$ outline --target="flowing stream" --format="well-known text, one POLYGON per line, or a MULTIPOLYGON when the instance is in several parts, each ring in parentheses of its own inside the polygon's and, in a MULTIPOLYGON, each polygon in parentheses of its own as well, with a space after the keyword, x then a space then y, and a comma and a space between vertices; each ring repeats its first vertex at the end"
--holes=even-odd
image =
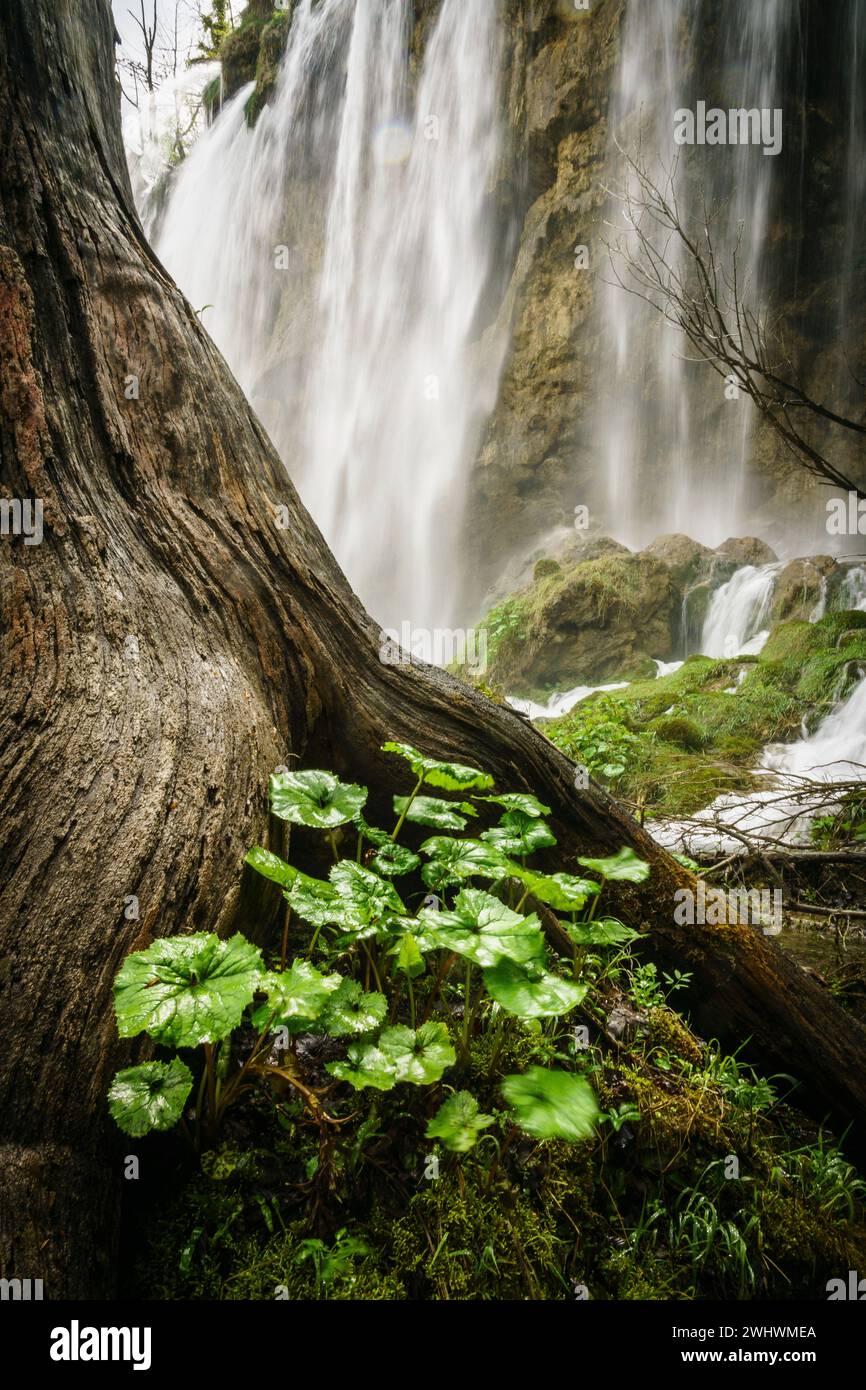
POLYGON ((795 844, 808 842, 810 825, 816 817, 832 811, 820 789, 804 785, 804 779, 813 784, 846 781, 866 781, 866 677, 861 678, 814 732, 790 744, 769 745, 764 751, 760 771, 770 772, 769 785, 750 793, 725 793, 693 818, 693 822, 653 822, 649 829, 664 846, 699 858, 702 854, 735 853, 743 848, 743 843, 733 831, 795 844))
POLYGON ((483 298, 498 247, 487 199, 500 153, 500 24, 497 4, 445 0, 425 47, 419 72, 413 72, 409 48, 414 7, 410 0, 301 0, 294 17, 274 99, 250 130, 244 116, 249 89, 234 96, 179 171, 165 215, 156 229, 156 248, 228 360, 350 580, 379 622, 399 629, 404 620, 423 627, 453 621, 459 577, 458 555, 465 485, 487 411, 492 406, 500 363, 494 353, 477 352, 483 298))

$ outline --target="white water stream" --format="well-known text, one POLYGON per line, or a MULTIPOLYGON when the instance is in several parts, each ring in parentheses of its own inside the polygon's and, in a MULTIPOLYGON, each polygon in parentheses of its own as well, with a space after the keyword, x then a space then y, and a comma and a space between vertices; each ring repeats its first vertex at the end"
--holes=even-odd
POLYGON ((761 769, 772 773, 771 784, 758 792, 724 794, 693 818, 697 824, 680 822, 654 822, 648 827, 655 838, 666 847, 698 858, 706 853, 734 853, 744 848, 741 840, 730 831, 797 844, 807 842, 811 821, 832 811, 821 792, 804 786, 802 779, 819 783, 866 780, 866 677, 835 708, 814 733, 791 744, 769 745, 761 759, 761 769))

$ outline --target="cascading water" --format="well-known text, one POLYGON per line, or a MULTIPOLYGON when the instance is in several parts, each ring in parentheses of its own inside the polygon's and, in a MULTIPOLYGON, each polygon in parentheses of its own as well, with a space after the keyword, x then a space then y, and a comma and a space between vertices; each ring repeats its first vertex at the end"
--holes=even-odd
POLYGON ((690 854, 735 853, 743 848, 743 841, 730 832, 794 843, 807 841, 811 822, 832 810, 825 795, 813 784, 866 781, 866 679, 861 679, 813 734, 788 745, 772 745, 764 751, 761 768, 772 773, 772 785, 748 795, 727 793, 695 816, 694 823, 667 822, 652 825, 653 836, 666 846, 690 854))
POLYGON ((860 611, 866 611, 866 570, 861 566, 852 566, 847 569, 840 587, 839 607, 844 609, 860 611))
POLYGON ((249 91, 235 96, 181 168, 156 248, 232 366, 352 583, 381 623, 432 626, 453 620, 459 574, 457 559, 464 485, 486 410, 492 404, 500 363, 495 354, 472 351, 480 330, 481 303, 497 250, 487 202, 499 156, 499 6, 445 0, 426 46, 417 83, 410 77, 411 0, 302 0, 294 15, 274 101, 249 130, 243 113, 249 91))
POLYGON ((740 569, 713 593, 704 623, 699 649, 702 654, 715 657, 734 657, 738 655, 757 654, 768 637, 770 607, 777 577, 781 568, 780 564, 774 563, 758 567, 746 566, 740 569))
MULTIPOLYGON (((639 144, 647 170, 663 184, 679 156, 674 181, 682 209, 695 211, 702 194, 717 211, 712 230, 720 266, 729 265, 736 247, 739 288, 744 302, 765 310, 778 292, 793 293, 798 269, 791 259, 782 266, 776 237, 782 201, 792 222, 803 215, 797 203, 798 161, 804 135, 790 114, 805 107, 794 95, 805 92, 807 47, 802 8, 789 0, 728 0, 722 11, 708 0, 642 0, 627 6, 620 61, 610 112, 609 184, 623 188, 622 167, 616 143, 633 153, 639 144), (673 139, 674 111, 695 108, 698 100, 713 105, 783 112, 783 153, 769 157, 758 143, 678 148, 673 139), (718 38, 713 52, 697 51, 696 36, 711 32, 718 38)), ((681 530, 713 546, 729 535, 754 533, 754 501, 750 495, 749 464, 755 413, 748 399, 726 400, 722 378, 688 361, 695 351, 638 296, 624 292, 608 274, 599 296, 604 349, 599 359, 593 431, 605 472, 608 530, 631 545, 643 544, 661 531, 681 530)), ((852 276, 863 255, 866 188, 866 126, 861 85, 866 67, 866 20, 860 0, 840 0, 832 40, 838 46, 845 108, 851 113, 847 131, 847 186, 841 204, 840 324, 830 331, 843 345, 852 330, 849 301, 852 276)), ((609 241, 635 245, 620 203, 614 198, 608 206, 609 241)), ((684 273, 683 249, 674 242, 662 248, 675 275, 684 273)), ((800 529, 811 545, 824 518, 821 499, 814 522, 805 518, 800 529)), ((773 543, 792 552, 796 545, 789 528, 787 538, 777 532, 773 543)))

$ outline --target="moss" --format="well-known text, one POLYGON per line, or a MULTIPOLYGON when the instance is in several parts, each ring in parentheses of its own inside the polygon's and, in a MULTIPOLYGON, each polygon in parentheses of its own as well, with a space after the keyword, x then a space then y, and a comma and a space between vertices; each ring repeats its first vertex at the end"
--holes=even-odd
POLYGON ((556 560, 547 557, 543 557, 536 562, 533 571, 533 581, 537 582, 543 579, 559 574, 561 571, 561 566, 556 560))
POLYGON ((687 750, 697 751, 709 741, 709 737, 705 730, 693 721, 681 716, 663 716, 651 722, 649 729, 661 740, 687 750))
POLYGON ((278 79, 281 60, 287 45, 294 11, 279 11, 262 27, 255 71, 256 86, 247 103, 246 116, 249 124, 254 124, 264 107, 272 100, 278 79))
POLYGON ((218 56, 221 63, 224 99, 228 100, 246 84, 255 80, 263 31, 271 18, 255 12, 249 6, 242 14, 238 27, 228 33, 221 43, 218 56))

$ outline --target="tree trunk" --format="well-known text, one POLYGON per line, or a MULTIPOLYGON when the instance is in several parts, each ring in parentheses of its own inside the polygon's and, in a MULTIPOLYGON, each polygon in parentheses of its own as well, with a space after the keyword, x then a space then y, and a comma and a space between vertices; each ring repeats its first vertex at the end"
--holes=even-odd
MULTIPOLYGON (((352 594, 224 362, 148 246, 135 215, 121 143, 108 0, 5 0, 0 23, 0 427, 4 496, 44 502, 43 543, 6 535, 0 543, 3 702, 0 717, 0 849, 4 870, 0 908, 0 1116, 0 1262, 7 1277, 44 1278, 47 1298, 111 1296, 123 1157, 130 1147, 105 1123, 107 1078, 132 1052, 116 1040, 109 988, 123 958, 158 936, 196 929, 226 932, 253 921, 252 886, 241 875, 242 854, 267 834, 266 779, 273 767, 295 760, 352 775, 383 801, 395 788, 395 762, 378 751, 388 736, 486 767, 504 788, 530 787, 553 805, 563 852, 631 845, 654 866, 648 886, 624 893, 620 908, 632 921, 650 923, 659 958, 693 971, 696 1023, 738 1042, 750 1034, 765 1065, 798 1073, 806 1102, 864 1130, 866 1036, 839 1007, 768 942, 747 929, 675 928, 671 900, 690 877, 600 790, 575 791, 572 764, 525 721, 436 670, 381 664, 378 631, 352 594)), ((387 565, 388 536, 370 534, 387 565)))

